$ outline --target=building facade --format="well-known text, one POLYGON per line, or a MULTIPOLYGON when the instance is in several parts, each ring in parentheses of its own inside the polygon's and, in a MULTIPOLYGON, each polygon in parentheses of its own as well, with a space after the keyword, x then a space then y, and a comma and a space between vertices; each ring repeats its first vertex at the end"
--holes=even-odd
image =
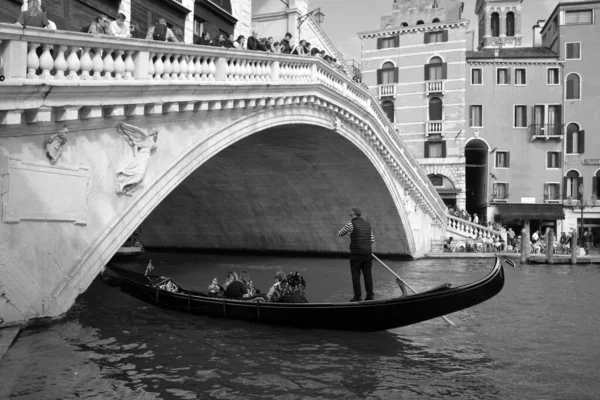
POLYGON ((522 0, 478 0, 474 9, 478 23, 477 49, 473 49, 467 24, 458 1, 395 0, 393 4, 394 15, 382 17, 381 30, 359 33, 363 46, 362 58, 363 78, 397 127, 398 135, 407 142, 448 204, 449 187, 454 187, 456 206, 478 214, 483 221, 501 221, 519 231, 526 217, 531 218, 532 230, 553 227, 558 233, 582 226, 593 231, 596 238, 600 235, 600 206, 594 206, 600 192, 600 139, 595 131, 600 115, 596 109, 600 96, 600 82, 595 62, 600 46, 600 28, 596 20, 599 15, 600 1, 560 2, 547 20, 539 20, 531 31, 533 46, 524 46, 524 30, 522 24, 522 0), (438 56, 442 65, 438 76, 429 66, 438 56), (442 104, 442 114, 432 104, 442 104), (435 31, 441 31, 438 42, 435 31), (434 148, 441 142, 441 149, 434 148))
POLYGON ((390 120, 394 122, 398 136, 402 138, 424 168, 447 205, 465 209, 465 158, 462 150, 465 130, 465 97, 466 55, 468 39, 468 21, 462 18, 462 2, 455 0, 425 1, 426 0, 394 1, 393 6, 393 15, 382 17, 380 30, 359 33, 362 43, 362 63, 363 81, 379 99, 390 120))

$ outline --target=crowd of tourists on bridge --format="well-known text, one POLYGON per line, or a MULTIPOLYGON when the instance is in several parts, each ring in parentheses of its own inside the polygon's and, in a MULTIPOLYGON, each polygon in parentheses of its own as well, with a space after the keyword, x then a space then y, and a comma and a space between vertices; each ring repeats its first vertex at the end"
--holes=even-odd
MULTIPOLYGON (((280 41, 275 41, 273 37, 259 38, 256 30, 247 39, 243 34, 236 37, 232 34, 216 33, 212 39, 210 33, 205 31, 199 38, 194 41, 195 45, 240 49, 252 51, 259 51, 278 54, 288 54, 321 58, 331 66, 360 84, 360 79, 346 71, 339 60, 331 56, 324 50, 313 47, 311 43, 303 39, 295 44, 291 33, 287 32, 280 41)), ((165 18, 159 18, 158 23, 149 27, 145 37, 135 23, 127 23, 127 17, 122 13, 118 13, 116 20, 112 21, 105 15, 99 15, 88 25, 82 28, 82 32, 90 33, 95 36, 111 36, 123 38, 132 38, 181 43, 185 43, 183 30, 168 23, 165 18)), ((39 0, 30 0, 28 10, 22 11, 16 23, 22 26, 40 27, 56 30, 56 24, 48 20, 46 12, 39 0)))

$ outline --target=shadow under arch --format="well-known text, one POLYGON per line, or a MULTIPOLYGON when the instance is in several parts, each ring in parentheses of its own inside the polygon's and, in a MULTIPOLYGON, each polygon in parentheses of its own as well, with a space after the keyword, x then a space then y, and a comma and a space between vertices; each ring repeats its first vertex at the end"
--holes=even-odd
MULTIPOLYGON (((91 244, 73 268, 71 275, 70 286, 74 287, 87 288, 94 278, 115 253, 126 239, 163 200, 193 172, 214 156, 241 140, 254 134, 268 129, 296 124, 324 128, 330 131, 334 130, 341 136, 353 144, 371 163, 382 179, 396 208, 401 226, 395 228, 401 231, 406 241, 406 253, 410 255, 415 254, 416 246, 403 204, 403 190, 384 161, 359 132, 343 124, 335 125, 332 114, 326 111, 304 106, 299 106, 292 108, 279 108, 263 110, 241 118, 205 137, 182 154, 160 173, 151 170, 158 167, 151 165, 144 184, 140 189, 138 195, 132 198, 129 205, 117 215, 95 242, 91 244)), ((56 298, 67 285, 52 293, 56 298)), ((334 230, 340 229, 336 226, 334 230)))

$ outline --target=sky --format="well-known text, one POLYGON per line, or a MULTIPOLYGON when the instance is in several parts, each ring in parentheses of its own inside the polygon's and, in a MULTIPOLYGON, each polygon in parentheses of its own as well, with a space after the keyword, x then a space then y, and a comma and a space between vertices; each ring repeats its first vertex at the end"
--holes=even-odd
MULTIPOLYGON (((346 60, 354 59, 360 63, 360 40, 357 35, 358 32, 376 30, 380 29, 380 20, 383 15, 392 15, 393 0, 309 0, 309 10, 320 7, 325 16, 322 27, 336 46, 344 55, 346 60)), ((559 0, 523 0, 523 13, 522 32, 525 46, 531 45, 532 39, 532 27, 539 19, 547 19, 559 0)), ((476 0, 464 0, 465 5, 463 17, 471 20, 468 30, 474 30, 477 38, 477 20, 474 12, 476 0)))

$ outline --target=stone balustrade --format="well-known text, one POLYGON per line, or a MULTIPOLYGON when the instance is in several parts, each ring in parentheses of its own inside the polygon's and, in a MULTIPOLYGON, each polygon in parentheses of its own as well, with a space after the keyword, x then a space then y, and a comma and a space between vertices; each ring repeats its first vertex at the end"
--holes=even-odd
POLYGON ((443 80, 437 80, 433 81, 426 81, 426 93, 427 95, 437 93, 443 93, 444 91, 445 85, 445 81, 443 80))
MULTIPOLYGON (((12 24, 0 24, 0 57, 4 62, 3 73, 7 79, 0 85, 11 88, 3 97, 0 93, 0 125, 22 124, 23 108, 38 107, 35 114, 28 113, 27 123, 47 121, 107 116, 130 115, 128 109, 136 114, 191 110, 189 99, 177 100, 177 91, 169 89, 174 85, 189 88, 217 85, 256 85, 255 93, 264 99, 231 98, 227 100, 244 106, 304 104, 308 98, 317 105, 325 103, 318 97, 306 92, 300 95, 288 87, 282 92, 290 95, 264 96, 265 90, 279 85, 305 87, 319 84, 348 100, 356 109, 327 104, 327 108, 341 118, 358 127, 395 172, 409 195, 428 213, 446 225, 445 207, 424 173, 401 140, 376 99, 366 90, 319 58, 190 45, 181 43, 167 43, 137 39, 126 39, 104 36, 98 38, 84 33, 20 27, 12 24), (51 107, 61 108, 58 113, 48 109, 42 100, 25 105, 9 96, 23 92, 28 87, 40 85, 46 87, 75 87, 81 101, 78 105, 53 103, 51 107), (100 92, 89 90, 99 87, 153 87, 163 85, 171 91, 165 93, 160 104, 145 104, 145 97, 120 99, 118 104, 107 104, 107 100, 95 101, 100 92), (88 94, 87 99, 80 97, 82 93, 88 94)), ((242 90, 228 95, 248 96, 248 90, 242 90)))
POLYGON ((443 121, 427 121, 426 124, 426 134, 429 135, 435 134, 436 135, 443 135, 443 121))
POLYGON ((493 239, 496 238, 500 239, 500 233, 492 229, 481 226, 454 216, 449 215, 447 221, 447 226, 448 230, 455 232, 465 237, 475 238, 479 236, 486 239, 489 238, 493 239))

